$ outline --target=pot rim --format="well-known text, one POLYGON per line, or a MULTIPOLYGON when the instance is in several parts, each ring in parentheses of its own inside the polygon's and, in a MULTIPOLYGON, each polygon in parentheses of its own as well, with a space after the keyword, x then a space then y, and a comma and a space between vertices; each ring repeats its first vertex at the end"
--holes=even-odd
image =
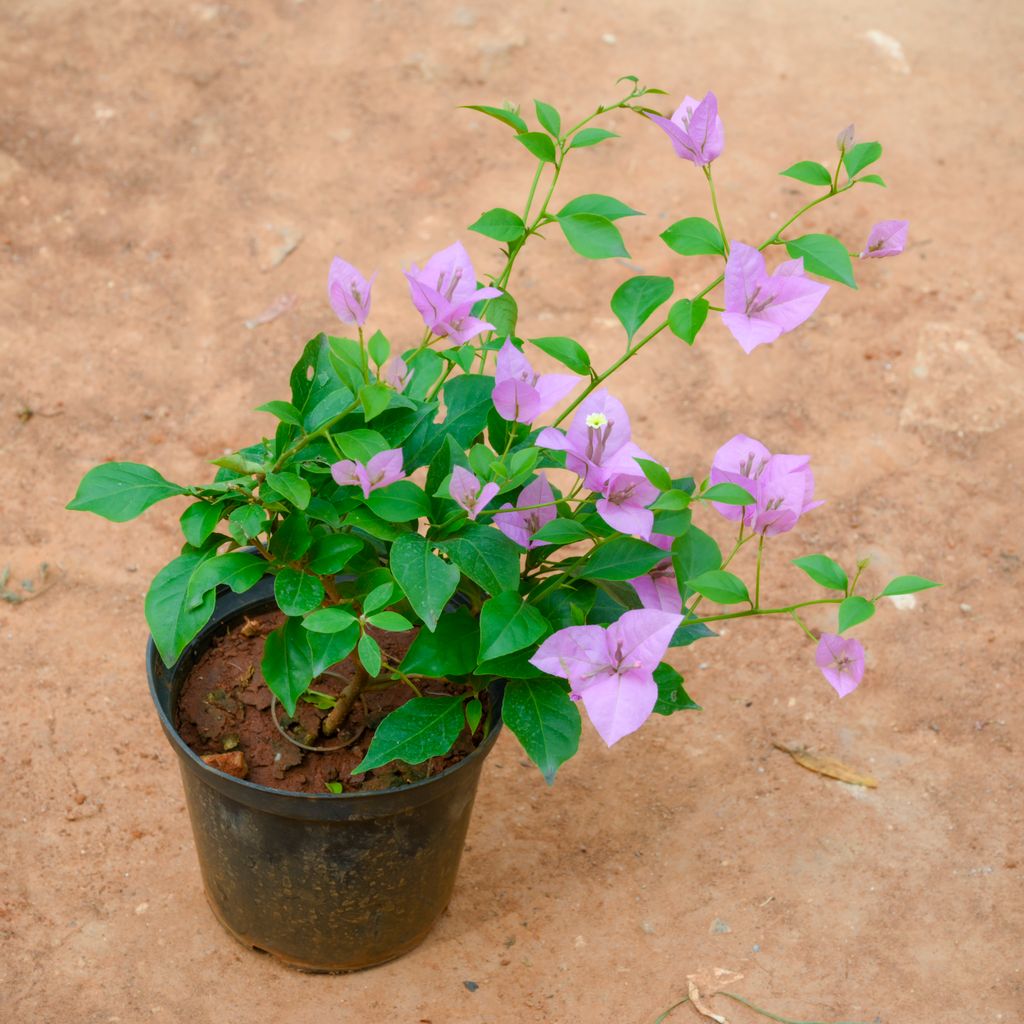
POLYGON ((150 694, 164 731, 178 752, 195 772, 206 777, 211 784, 222 786, 236 785, 251 793, 278 798, 293 798, 298 801, 332 801, 337 805, 345 801, 371 800, 424 789, 449 777, 461 768, 485 757, 495 743, 503 723, 500 713, 500 695, 493 692, 497 684, 491 684, 492 698, 499 701, 489 714, 490 728, 487 734, 470 754, 436 774, 406 785, 380 790, 334 793, 317 793, 286 790, 267 786, 236 777, 209 765, 185 743, 163 706, 157 688, 157 672, 163 672, 171 679, 185 660, 191 656, 197 646, 204 643, 242 614, 262 610, 260 606, 276 607, 272 592, 265 594, 257 593, 270 577, 265 578, 244 593, 236 594, 218 587, 218 604, 222 598, 234 598, 233 606, 219 618, 212 618, 186 647, 173 665, 167 667, 155 646, 152 634, 148 637, 146 651, 146 668, 150 694))

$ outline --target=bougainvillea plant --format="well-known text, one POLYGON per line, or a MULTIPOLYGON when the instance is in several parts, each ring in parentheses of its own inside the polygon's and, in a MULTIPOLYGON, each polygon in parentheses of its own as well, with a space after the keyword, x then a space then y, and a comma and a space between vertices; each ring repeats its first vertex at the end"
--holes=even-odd
POLYGON ((712 310, 746 353, 773 342, 811 317, 833 282, 855 287, 853 261, 897 255, 906 243, 906 221, 882 221, 871 228, 859 253, 827 234, 797 234, 794 225, 806 211, 857 188, 886 184, 867 169, 881 157, 879 142, 854 142, 852 126, 839 134, 834 167, 802 160, 781 173, 815 190, 810 199, 758 244, 728 237, 719 208, 711 167, 724 151, 724 131, 715 96, 684 100, 668 118, 647 107, 647 97, 662 92, 625 78, 627 94, 568 128, 552 105, 536 102, 537 131, 514 108, 473 107, 505 126, 536 164, 522 212, 499 207, 484 212, 469 229, 500 243, 504 264, 482 283, 460 241, 404 271, 421 328, 405 323, 388 334, 369 328, 373 280, 339 257, 330 266, 327 297, 344 328, 309 341, 290 375, 290 398, 259 407, 278 422, 273 435, 220 460, 212 483, 178 486, 143 464, 107 463, 88 471, 69 507, 125 522, 165 497, 190 496, 180 521, 186 545, 152 582, 144 608, 159 654, 170 665, 211 618, 218 586, 244 593, 269 572, 284 623, 267 636, 261 671, 289 716, 304 698, 331 708, 322 732, 339 730, 361 689, 388 680, 407 684, 415 695, 381 722, 358 772, 399 760, 414 764, 447 752, 463 731, 481 729, 481 693, 503 679, 503 719, 548 780, 578 748, 582 709, 608 745, 639 728, 652 713, 667 715, 696 707, 666 652, 711 636, 716 622, 763 615, 790 620, 814 643, 816 664, 840 697, 858 687, 864 672, 864 648, 845 633, 874 614, 879 597, 911 593, 935 585, 922 577, 901 576, 861 593, 863 561, 852 574, 823 552, 792 559, 818 590, 785 606, 765 601, 761 573, 765 549, 818 505, 808 456, 777 453, 741 432, 726 440, 696 478, 676 475, 634 439, 627 410, 609 389, 609 379, 657 338, 678 358, 695 342, 712 310), (625 353, 599 371, 584 345, 569 337, 521 337, 511 273, 525 244, 545 230, 559 229, 572 252, 593 260, 628 256, 618 222, 638 212, 607 194, 554 201, 569 156, 617 137, 594 122, 618 110, 633 111, 665 132, 676 155, 706 178, 713 220, 688 215, 660 235, 677 254, 719 257, 721 271, 704 287, 676 300, 672 278, 642 275, 626 278, 610 298, 626 336, 625 353), (356 672, 339 697, 329 697, 314 687, 324 670, 350 656, 356 672), (694 520, 701 515, 722 516, 736 525, 735 543, 726 553, 694 520), (800 614, 812 605, 835 605, 836 633, 812 634, 800 614), (400 661, 381 651, 379 631, 416 632, 400 661), (755 549, 750 584, 734 571, 739 551, 755 549), (433 696, 424 681, 441 677, 453 692, 433 696), (566 372, 543 372, 544 356, 566 372))

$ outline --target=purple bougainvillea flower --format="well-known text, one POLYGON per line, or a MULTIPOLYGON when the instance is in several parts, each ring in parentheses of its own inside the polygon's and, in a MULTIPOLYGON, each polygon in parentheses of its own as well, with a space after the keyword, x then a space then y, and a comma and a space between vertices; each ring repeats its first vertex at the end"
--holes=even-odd
POLYGON ((526 356, 507 338, 498 353, 494 387, 492 396, 495 407, 503 419, 529 424, 538 416, 550 409, 569 393, 578 383, 579 378, 569 374, 536 374, 526 356))
POLYGON ((566 464, 569 469, 584 479, 585 484, 593 490, 600 491, 613 473, 635 474, 638 470, 635 459, 649 457, 632 442, 630 422, 623 404, 602 389, 594 392, 581 403, 566 434, 555 428, 546 428, 538 435, 537 442, 539 446, 567 452, 566 464))
MULTIPOLYGON (((682 609, 682 599, 672 561, 669 556, 657 564, 649 573, 628 581, 634 588, 644 608, 672 613, 680 613, 682 609)), ((649 542, 668 552, 671 548, 673 537, 661 534, 651 534, 649 542)))
POLYGON ((570 696, 582 701, 597 731, 609 746, 641 726, 651 713, 658 698, 658 687, 652 676, 682 620, 682 615, 644 609, 625 612, 619 620, 606 628, 595 625, 569 627, 559 630, 544 642, 529 662, 545 673, 567 679, 571 688, 570 696))
POLYGON ((836 691, 841 698, 855 690, 862 680, 865 666, 863 645, 857 640, 852 638, 844 638, 836 634, 822 633, 816 652, 816 662, 828 682, 836 691))
POLYGON ((449 487, 449 491, 453 500, 468 513, 469 519, 474 520, 501 488, 496 482, 489 482, 482 485, 474 474, 461 466, 456 466, 452 472, 449 487))
POLYGON ((908 235, 909 221, 903 220, 887 220, 875 224, 871 230, 865 248, 860 254, 860 259, 871 258, 881 258, 900 254, 904 251, 908 235))
POLYGON ((388 363, 384 370, 383 378, 386 383, 399 392, 404 391, 412 376, 412 372, 400 356, 395 356, 388 363))
POLYGON ((501 511, 494 515, 495 525, 510 539, 524 548, 530 549, 540 546, 543 542, 533 540, 533 535, 545 524, 555 519, 557 514, 553 504, 555 497, 544 473, 539 473, 535 480, 521 491, 516 506, 507 503, 501 506, 501 511), (546 505, 548 507, 532 508, 528 506, 546 505))
POLYGON ((706 166, 720 155, 724 147, 724 128, 718 113, 717 100, 713 92, 708 92, 701 101, 687 95, 669 119, 649 112, 647 116, 661 127, 669 137, 678 156, 691 161, 697 166, 706 166))
POLYGON ((328 284, 329 301, 336 315, 345 323, 363 326, 369 316, 371 299, 371 291, 376 272, 368 281, 349 263, 335 256, 332 261, 329 273, 328 284))
POLYGON ((636 535, 644 539, 649 538, 653 527, 654 513, 646 507, 657 498, 660 492, 640 472, 618 473, 609 476, 601 491, 603 496, 596 501, 595 508, 604 521, 623 534, 636 535))
POLYGON ((766 271, 764 257, 757 249, 733 240, 725 271, 725 311, 721 315, 723 322, 748 355, 757 346, 775 341, 781 334, 794 329, 810 317, 828 290, 828 286, 804 275, 802 257, 784 262, 769 276, 766 271))
POLYGON ((429 330, 437 336, 449 338, 452 344, 464 344, 483 331, 493 329, 493 325, 470 315, 470 311, 477 302, 502 295, 501 290, 491 287, 477 288, 475 272, 467 252, 459 241, 432 256, 421 270, 414 265, 405 275, 409 283, 412 299, 429 330))
POLYGON ((809 465, 810 457, 803 455, 773 454, 760 442, 741 434, 735 436, 720 448, 713 459, 710 476, 711 483, 732 482, 746 489, 757 500, 755 505, 741 506, 713 503, 719 513, 731 520, 741 520, 754 532, 771 536, 791 530, 803 514, 824 503, 813 500, 814 478, 809 465))
POLYGON ((403 478, 403 454, 401 448, 383 451, 371 457, 365 465, 358 460, 346 459, 333 464, 331 468, 332 477, 340 486, 360 486, 366 499, 373 490, 386 486, 403 478))

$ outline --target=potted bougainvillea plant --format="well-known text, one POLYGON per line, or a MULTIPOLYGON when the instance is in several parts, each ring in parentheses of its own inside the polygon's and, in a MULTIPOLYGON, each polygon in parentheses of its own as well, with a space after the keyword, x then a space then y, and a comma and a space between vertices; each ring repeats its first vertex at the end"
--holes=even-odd
POLYGON ((864 650, 848 631, 874 614, 878 599, 935 585, 917 575, 869 581, 865 562, 846 568, 823 552, 789 558, 811 587, 805 599, 780 606, 767 599, 761 571, 765 552, 819 504, 808 455, 775 452, 772 438, 730 437, 691 475, 678 475, 635 437, 612 378, 655 341, 680 359, 714 317, 747 353, 774 342, 812 316, 832 285, 855 286, 853 263, 897 255, 906 243, 906 221, 880 221, 855 250, 829 234, 800 234, 796 222, 810 209, 852 191, 885 186, 873 167, 883 149, 843 130, 832 166, 801 160, 781 173, 809 188, 807 201, 762 240, 730 238, 723 225, 712 170, 725 145, 715 94, 686 99, 667 117, 648 106, 654 93, 631 76, 621 80, 624 96, 569 126, 551 104, 535 102, 536 128, 516 108, 472 107, 511 131, 512 153, 535 164, 524 202, 486 210, 469 228, 501 246, 498 266, 481 275, 459 240, 405 270, 411 300, 410 317, 383 330, 372 324, 373 279, 338 257, 328 271, 328 299, 340 323, 306 344, 291 374, 289 394, 260 406, 276 423, 267 436, 220 459, 212 481, 182 486, 143 464, 111 462, 89 470, 68 507, 125 522, 161 499, 184 497, 182 551, 155 577, 146 598, 151 686, 165 730, 178 751, 208 898, 221 921, 241 940, 310 970, 350 970, 397 956, 421 940, 449 900, 482 761, 503 721, 548 781, 577 750, 584 717, 609 746, 641 728, 648 718, 697 708, 684 687, 685 647, 714 635, 716 622, 767 615, 790 623, 826 682, 843 698, 863 681, 864 650), (607 367, 595 366, 585 344, 570 337, 533 337, 517 307, 512 271, 527 242, 560 233, 571 258, 606 259, 628 256, 619 223, 639 212, 605 193, 556 198, 570 156, 617 137, 596 122, 615 111, 633 111, 667 136, 666 172, 689 166, 707 183, 710 219, 690 214, 659 236, 676 254, 714 256, 721 264, 705 286, 681 297, 669 276, 629 276, 609 299, 626 339, 625 351, 607 367), (835 632, 813 633, 802 619, 803 608, 835 605, 835 632), (735 525, 735 543, 726 551, 699 525, 702 517, 723 517, 735 525))

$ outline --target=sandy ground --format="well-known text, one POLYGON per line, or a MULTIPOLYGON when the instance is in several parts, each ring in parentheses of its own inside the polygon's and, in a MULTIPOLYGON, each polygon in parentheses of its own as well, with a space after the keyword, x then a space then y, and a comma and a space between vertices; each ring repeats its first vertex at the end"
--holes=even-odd
MULTIPOLYGON (((1012 108, 1019 96, 1022 7, 1010 2, 689 2, 461 4, 305 0, 225 3, 6 1, 0 10, 0 139, 2 554, 15 586, 46 561, 62 575, 37 601, 0 605, 4 694, 0 1018, 41 1023, 335 1021, 458 1024, 647 1022, 686 992, 686 974, 718 965, 746 975, 734 989, 787 1017, 931 1024, 1024 1020, 1020 674, 1021 550, 1009 513, 1021 501, 1023 328, 1018 284, 1020 143, 1012 108), (791 624, 748 624, 676 657, 705 712, 658 722, 608 753, 588 728, 581 753, 549 790, 506 735, 487 764, 457 894, 433 936, 407 959, 355 977, 305 977, 235 945, 204 906, 176 767, 143 684, 143 596, 151 576, 175 549, 178 507, 163 505, 125 528, 62 510, 83 471, 103 458, 149 461, 177 481, 203 479, 207 460, 267 429, 252 407, 276 396, 303 340, 333 323, 323 289, 332 254, 381 270, 374 303, 390 333, 415 329, 399 269, 461 236, 482 265, 493 250, 463 228, 488 206, 521 203, 532 168, 500 127, 456 105, 542 97, 579 117, 616 92, 614 77, 630 72, 679 95, 717 90, 728 137, 716 174, 731 235, 761 239, 804 194, 774 173, 797 159, 831 159, 834 133, 852 119, 861 137, 884 140, 887 191, 863 188, 807 221, 858 246, 873 219, 909 217, 913 244, 905 256, 863 268, 859 294, 836 286, 807 328, 747 358, 718 324, 690 352, 670 338, 650 348, 614 388, 634 409, 637 439, 678 469, 702 470, 720 441, 741 430, 782 451, 811 451, 824 505, 772 551, 769 587, 786 597, 800 586, 786 559, 810 550, 873 558, 873 580, 912 570, 946 582, 905 609, 889 607, 858 631, 870 652, 863 688, 840 704, 791 624), (775 740, 815 746, 879 777, 872 791, 818 778, 772 748, 775 740), (298 298, 293 311, 252 331, 244 323, 286 293, 298 298), (868 36, 874 30, 901 43, 902 58, 868 36)), ((669 254, 655 235, 679 216, 708 213, 701 179, 654 128, 621 115, 622 141, 578 154, 562 195, 609 190, 650 215, 625 225, 633 262, 590 264, 554 238, 525 254, 517 287, 524 333, 580 336, 604 366, 621 348, 607 298, 629 270, 673 274, 690 292, 712 267, 669 254)), ((721 1002, 731 1022, 755 1017, 721 1002)))

